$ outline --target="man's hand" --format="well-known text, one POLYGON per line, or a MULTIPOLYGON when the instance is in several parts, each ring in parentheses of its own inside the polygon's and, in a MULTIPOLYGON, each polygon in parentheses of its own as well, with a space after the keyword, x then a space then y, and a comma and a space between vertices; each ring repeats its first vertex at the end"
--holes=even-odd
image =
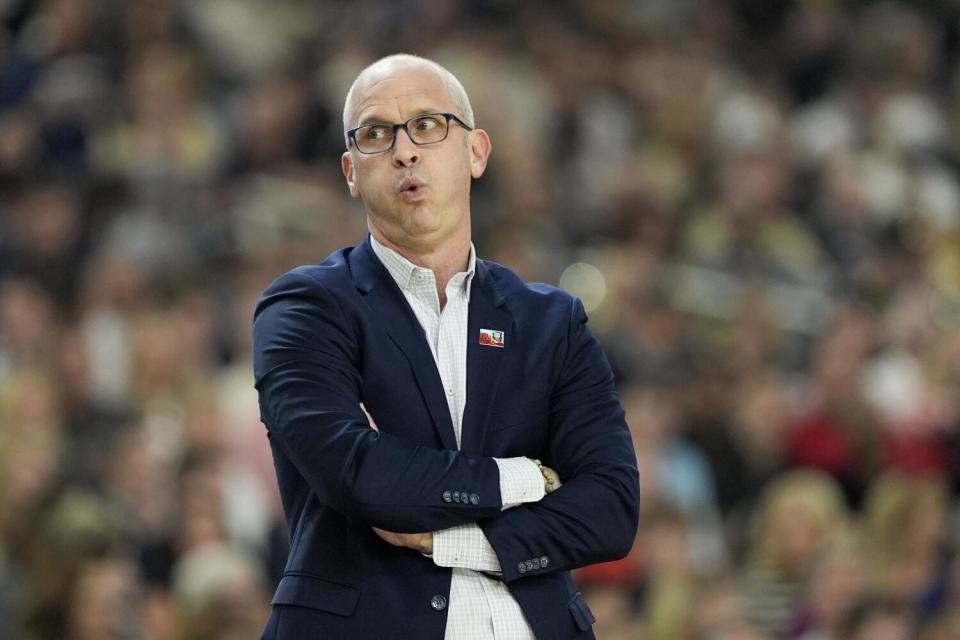
POLYGON ((431 532, 423 533, 411 533, 409 534, 392 532, 373 527, 373 531, 382 539, 393 546, 409 548, 420 552, 427 555, 431 555, 433 550, 433 536, 431 532))
POLYGON ((540 469, 545 479, 545 491, 549 494, 561 487, 562 483, 557 472, 551 468, 544 465, 540 469))
POLYGON ((545 493, 549 494, 559 488, 562 484, 556 471, 545 465, 538 459, 531 459, 539 468, 544 479, 545 493))

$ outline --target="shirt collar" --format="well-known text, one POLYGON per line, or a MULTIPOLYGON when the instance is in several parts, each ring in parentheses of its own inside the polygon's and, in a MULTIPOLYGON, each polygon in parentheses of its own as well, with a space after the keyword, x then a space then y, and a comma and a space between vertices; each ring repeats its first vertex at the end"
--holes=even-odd
MULTIPOLYGON (((417 274, 422 273, 429 273, 430 278, 434 278, 431 270, 413 263, 396 251, 382 244, 371 233, 370 238, 373 251, 402 291, 408 290, 417 274)), ((467 293, 469 296, 469 285, 475 272, 476 264, 475 247, 471 241, 468 261, 467 270, 456 274, 451 278, 451 282, 457 282, 462 279, 462 286, 466 288, 467 293)))

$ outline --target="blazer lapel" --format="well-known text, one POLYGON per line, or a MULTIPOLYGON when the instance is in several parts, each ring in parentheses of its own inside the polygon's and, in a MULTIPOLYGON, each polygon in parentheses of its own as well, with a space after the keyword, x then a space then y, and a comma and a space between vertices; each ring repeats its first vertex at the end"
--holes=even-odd
POLYGON ((439 373, 422 328, 392 277, 373 252, 369 237, 350 254, 351 271, 357 288, 366 295, 366 299, 373 312, 371 316, 383 328, 407 359, 413 371, 416 382, 430 413, 439 436, 446 449, 457 450, 456 439, 439 373))
POLYGON ((482 261, 477 260, 475 273, 472 283, 468 317, 466 394, 467 398, 462 422, 461 439, 461 451, 480 455, 483 451, 489 417, 495 402, 500 374, 503 366, 517 349, 511 344, 514 334, 513 318, 507 311, 504 298, 494 285, 489 270, 482 261), (481 344, 480 339, 481 330, 502 331, 504 336, 502 347, 481 344))

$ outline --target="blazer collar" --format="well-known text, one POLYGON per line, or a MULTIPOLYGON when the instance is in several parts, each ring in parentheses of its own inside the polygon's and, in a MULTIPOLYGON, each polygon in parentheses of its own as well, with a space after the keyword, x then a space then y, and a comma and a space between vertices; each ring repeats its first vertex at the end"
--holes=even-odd
POLYGON ((468 315, 466 401, 461 427, 461 450, 467 453, 482 455, 485 451, 485 439, 493 408, 495 404, 503 371, 517 363, 520 356, 519 349, 523 347, 517 341, 516 325, 503 296, 486 264, 478 260, 468 315), (480 340, 481 332, 492 331, 503 331, 504 342, 500 347, 483 344, 480 340))
MULTIPOLYGON (((512 345, 514 324, 505 299, 487 265, 478 258, 471 286, 471 295, 468 317, 467 374, 467 399, 461 429, 461 450, 470 453, 481 454, 491 409, 495 401, 499 368, 514 355, 517 345, 512 345), (480 329, 504 331, 506 345, 502 348, 479 345, 480 329)), ((441 440, 447 449, 457 450, 456 440, 441 379, 422 328, 410 308, 393 278, 374 253, 369 236, 350 253, 349 260, 354 283, 372 309, 372 317, 387 333, 407 359, 441 440)))
POLYGON ((349 257, 349 262, 353 279, 358 290, 365 294, 370 293, 378 284, 389 282, 390 274, 376 256, 370 243, 370 237, 368 233, 363 242, 354 248, 349 257))
MULTIPOLYGON (((371 244, 371 237, 369 232, 363 242, 355 247, 349 257, 350 268, 355 285, 362 293, 367 294, 379 285, 392 280, 390 273, 376 255, 371 244)), ((472 247, 471 251, 474 256, 474 271, 471 288, 472 295, 478 283, 480 288, 497 307, 502 306, 505 301, 504 296, 495 287, 489 274, 489 270, 483 261, 475 257, 475 252, 472 247)))

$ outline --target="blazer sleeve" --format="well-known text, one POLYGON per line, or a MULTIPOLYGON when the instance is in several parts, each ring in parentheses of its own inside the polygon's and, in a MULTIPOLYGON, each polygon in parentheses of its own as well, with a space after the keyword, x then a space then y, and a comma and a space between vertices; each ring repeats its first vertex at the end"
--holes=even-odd
POLYGON ((625 556, 632 547, 638 526, 639 500, 639 476, 632 441, 624 419, 624 412, 615 390, 613 374, 599 342, 587 325, 587 317, 579 300, 574 299, 571 305, 566 351, 552 396, 550 437, 544 462, 558 472, 563 482, 562 487, 541 500, 506 511, 478 523, 499 557, 505 582, 554 571, 572 569, 625 556))
POLYGON ((377 355, 361 353, 356 319, 351 323, 334 295, 312 276, 295 269, 273 283, 266 291, 255 312, 253 331, 254 372, 262 419, 274 444, 287 456, 320 502, 351 518, 396 532, 433 531, 472 522, 500 511, 499 471, 494 459, 427 447, 420 443, 372 430, 360 408, 362 382, 358 367, 361 358, 377 355), (468 489, 478 499, 451 504, 443 500, 443 491, 468 489))

